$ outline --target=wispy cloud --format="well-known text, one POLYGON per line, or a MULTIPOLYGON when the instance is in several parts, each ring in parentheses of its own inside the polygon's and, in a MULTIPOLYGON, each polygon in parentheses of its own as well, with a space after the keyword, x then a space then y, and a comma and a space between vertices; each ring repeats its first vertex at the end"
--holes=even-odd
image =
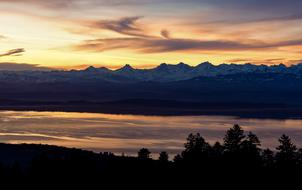
POLYGON ((74 6, 77 3, 79 3, 83 0, 53 0, 49 1, 41 0, 25 0, 27 1, 21 0, 0 0, 0 4, 1 2, 8 3, 17 3, 31 5, 38 6, 42 6, 48 8, 56 9, 61 8, 66 8, 70 6, 74 6))
POLYGON ((125 17, 115 20, 108 20, 90 21, 86 21, 82 22, 84 26, 86 25, 92 29, 97 30, 109 30, 120 34, 132 36, 143 37, 148 37, 140 27, 138 26, 137 21, 143 17, 139 16, 136 16, 134 17, 125 17))
MULTIPOLYGON (((295 14, 286 14, 279 16, 266 16, 261 18, 255 17, 250 16, 250 17, 239 16, 236 18, 226 18, 219 20, 210 21, 206 22, 202 22, 200 23, 207 24, 225 24, 223 25, 236 24, 259 23, 263 22, 264 23, 269 22, 267 23, 274 22, 283 22, 289 21, 302 20, 302 15, 301 13, 297 13, 295 14)), ((199 22, 201 21, 197 21, 197 23, 199 22)))
POLYGON ((23 48, 19 48, 17 49, 12 49, 7 51, 7 52, 0 54, 0 57, 11 56, 18 56, 23 55, 21 54, 25 52, 25 49, 23 48))
POLYGON ((302 15, 301 13, 297 13, 295 14, 291 14, 282 16, 278 16, 266 18, 255 20, 259 22, 262 21, 287 21, 294 20, 298 20, 302 19, 302 15))
POLYGON ((296 59, 278 58, 269 59, 253 58, 237 58, 233 59, 229 59, 225 61, 227 62, 234 63, 245 63, 260 64, 271 65, 280 64, 282 63, 288 65, 297 64, 302 62, 302 59, 296 59))
POLYGON ((6 36, 2 35, 0 35, 0 40, 8 38, 6 36))
POLYGON ((170 37, 170 32, 168 30, 164 29, 163 30, 162 29, 160 33, 161 35, 161 36, 167 39, 171 38, 170 37))
POLYGON ((280 58, 268 59, 264 59, 248 58, 237 58, 233 59, 226 60, 226 61, 232 63, 245 63, 262 64, 271 64, 282 63, 286 60, 284 58, 280 58))
POLYGON ((12 62, 0 62, 0 70, 14 71, 18 71, 33 70, 43 70, 41 71, 51 70, 51 68, 45 67, 43 67, 37 64, 18 63, 12 62))
MULTIPOLYGON (((109 30, 126 36, 127 37, 111 38, 100 38, 89 40, 87 40, 73 46, 73 49, 77 50, 101 52, 118 49, 126 49, 141 53, 161 53, 178 51, 179 52, 198 52, 221 51, 250 51, 248 50, 256 51, 263 49, 277 49, 280 47, 295 46, 302 45, 302 39, 288 40, 277 42, 271 42, 267 40, 254 40, 243 37, 238 39, 232 35, 231 38, 221 38, 208 40, 204 39, 172 38, 169 30, 158 28, 159 32, 159 36, 153 36, 148 34, 144 28, 149 28, 143 25, 143 23, 139 24, 136 22, 144 17, 138 16, 133 17, 124 17, 119 19, 92 21, 84 21, 79 23, 85 26, 88 26, 94 30, 109 30)), ((299 18, 299 15, 294 15, 284 19, 292 19, 299 18)), ((270 18, 270 20, 276 19, 278 18, 270 18)), ((250 30, 245 32, 250 34, 250 30)))
POLYGON ((200 51, 198 52, 207 51, 242 51, 262 49, 275 48, 286 46, 302 45, 302 40, 285 41, 273 43, 266 43, 258 41, 250 41, 243 42, 235 41, 213 40, 205 40, 183 39, 178 39, 146 38, 111 38, 109 39, 101 39, 91 40, 85 41, 78 45, 74 45, 74 49, 78 50, 82 50, 100 52, 117 49, 130 49, 138 52, 145 53, 160 53, 178 51, 200 51))

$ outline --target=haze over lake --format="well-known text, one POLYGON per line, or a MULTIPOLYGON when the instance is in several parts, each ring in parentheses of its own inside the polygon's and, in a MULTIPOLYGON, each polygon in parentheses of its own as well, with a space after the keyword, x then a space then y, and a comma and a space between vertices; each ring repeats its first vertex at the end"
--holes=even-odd
POLYGON ((302 120, 298 120, 246 119, 224 116, 144 116, 85 113, 59 112, 1 111, 0 116, 0 141, 3 143, 39 143, 81 148, 96 151, 111 151, 119 154, 124 153, 130 155, 135 154, 137 150, 143 147, 149 148, 154 153, 164 150, 173 154, 181 151, 186 138, 189 133, 193 133, 200 132, 206 139, 212 143, 222 138, 226 130, 230 128, 235 124, 240 124, 246 131, 252 131, 258 135, 262 141, 263 147, 268 147, 273 148, 278 144, 277 140, 279 136, 285 133, 291 136, 296 144, 302 146, 302 120))

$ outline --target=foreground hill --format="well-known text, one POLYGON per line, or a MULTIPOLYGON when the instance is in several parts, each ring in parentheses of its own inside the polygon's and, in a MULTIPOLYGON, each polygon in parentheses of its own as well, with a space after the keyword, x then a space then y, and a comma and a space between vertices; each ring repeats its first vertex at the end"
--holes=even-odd
POLYGON ((50 187, 55 188, 59 186, 77 187, 82 184, 86 188, 90 188, 98 186, 100 189, 117 187, 118 186, 136 188, 142 188, 142 185, 154 188, 164 185, 186 185, 187 188, 193 187, 198 188, 209 185, 212 187, 233 187, 233 189, 238 189, 247 184, 251 187, 256 187, 266 185, 287 185, 289 188, 293 181, 297 180, 300 176, 295 174, 302 171, 302 154, 292 142, 288 136, 282 135, 279 140, 280 144, 275 151, 261 149, 261 143, 257 136, 251 132, 247 133, 241 129, 239 125, 236 125, 227 131, 222 143, 217 142, 213 144, 209 144, 200 134, 190 134, 184 146, 184 150, 173 158, 173 161, 169 161, 169 155, 166 151, 160 153, 159 159, 151 159, 149 150, 145 148, 138 150, 138 157, 116 156, 110 153, 97 153, 76 149, 45 145, 23 145, 0 144, 0 167, 1 185, 5 187, 8 184, 10 188, 19 187, 50 187))

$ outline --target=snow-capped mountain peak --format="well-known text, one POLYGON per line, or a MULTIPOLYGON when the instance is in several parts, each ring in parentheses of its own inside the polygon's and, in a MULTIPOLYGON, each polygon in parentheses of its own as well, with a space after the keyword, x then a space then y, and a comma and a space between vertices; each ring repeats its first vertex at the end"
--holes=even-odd
POLYGON ((121 68, 116 70, 111 70, 104 67, 98 68, 91 66, 81 71, 71 70, 73 71, 44 71, 46 72, 30 71, 25 72, 19 71, 0 71, 0 80, 4 81, 15 80, 43 82, 66 81, 70 82, 79 80, 112 81, 118 81, 122 82, 126 81, 147 81, 166 82, 186 80, 198 77, 213 77, 225 75, 242 74, 248 73, 255 74, 255 73, 262 74, 293 74, 302 77, 302 64, 298 64, 290 66, 287 66, 283 64, 267 66, 269 65, 240 64, 226 64, 214 65, 209 62, 204 62, 194 67, 181 62, 177 64, 171 64, 163 63, 156 67, 151 69, 134 69, 131 65, 127 64, 121 68))

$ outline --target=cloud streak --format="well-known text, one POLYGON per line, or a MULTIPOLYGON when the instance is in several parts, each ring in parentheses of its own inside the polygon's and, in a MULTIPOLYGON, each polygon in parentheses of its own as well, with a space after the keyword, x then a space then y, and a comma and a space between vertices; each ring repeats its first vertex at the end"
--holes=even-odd
POLYGON ((0 40, 8 38, 6 36, 2 35, 0 35, 0 40))
POLYGON ((162 32, 160 33, 163 38, 169 39, 170 37, 170 32, 168 30, 164 29, 160 31, 162 32))
MULTIPOLYGON (((131 50, 140 53, 154 53, 177 52, 199 52, 222 51, 229 52, 234 51, 257 51, 265 49, 277 49, 281 47, 294 46, 302 45, 302 39, 292 40, 286 40, 278 42, 269 42, 266 40, 251 40, 247 38, 243 39, 232 39, 230 38, 207 40, 180 38, 172 38, 169 30, 163 29, 159 30, 159 36, 152 36, 147 34, 143 25, 138 25, 137 21, 144 17, 138 16, 133 17, 125 17, 115 20, 114 19, 110 20, 88 21, 80 22, 84 26, 88 26, 94 30, 109 30, 126 36, 127 37, 111 38, 101 38, 83 41, 81 43, 77 44, 72 47, 73 50, 82 51, 102 52, 120 49, 131 50)), ((283 19, 286 20, 302 18, 302 15, 298 14, 284 17, 264 18, 260 21, 270 21, 283 19)))
POLYGON ((84 1, 80 0, 53 0, 49 1, 41 0, 25 0, 27 1, 21 0, 0 0, 0 3, 4 3, 19 4, 25 4, 30 5, 43 7, 51 9, 65 8, 69 7, 74 6, 77 4, 75 3, 80 3, 84 1))
POLYGON ((0 70, 13 71, 20 71, 33 70, 37 70, 44 71, 51 70, 50 68, 46 67, 41 67, 40 65, 36 64, 19 63, 9 62, 0 62, 0 70))
POLYGON ((0 57, 11 56, 21 56, 23 52, 24 54, 25 50, 26 49, 20 48, 16 49, 12 49, 4 53, 0 54, 0 57))
POLYGON ((143 37, 148 37, 148 35, 144 34, 144 31, 138 26, 137 21, 143 17, 139 16, 136 16, 134 17, 125 17, 115 20, 106 20, 92 21, 88 21, 82 22, 83 24, 95 30, 108 30, 121 34, 130 36, 143 37))
POLYGON ((239 64, 237 63, 244 63, 261 64, 271 65, 282 64, 280 63, 288 65, 297 64, 301 63, 302 61, 301 59, 295 59, 277 58, 269 59, 251 58, 236 58, 234 59, 230 59, 225 61, 227 62, 239 64))
POLYGON ((291 46, 302 45, 302 40, 285 41, 273 43, 266 43, 257 41, 243 42, 234 41, 212 40, 205 40, 183 39, 178 39, 146 38, 111 38, 109 39, 101 39, 91 40, 85 41, 73 47, 76 50, 83 50, 88 51, 101 52, 118 49, 130 49, 138 52, 145 53, 159 53, 179 51, 197 51, 201 52, 210 51, 241 51, 256 50, 272 48, 277 48, 287 46, 291 46))

